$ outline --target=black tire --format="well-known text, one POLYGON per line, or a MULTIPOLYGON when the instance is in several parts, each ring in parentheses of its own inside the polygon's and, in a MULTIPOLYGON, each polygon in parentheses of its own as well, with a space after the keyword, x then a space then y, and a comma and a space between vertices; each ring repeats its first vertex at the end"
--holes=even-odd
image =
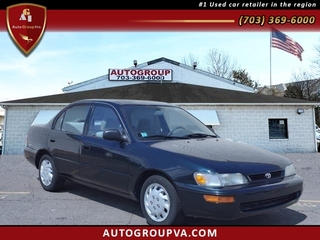
POLYGON ((161 176, 157 175, 153 175, 146 180, 143 185, 141 190, 140 197, 140 203, 142 211, 149 225, 177 225, 182 224, 184 217, 181 208, 180 199, 175 188, 167 179, 161 176))
POLYGON ((62 176, 58 173, 53 160, 49 155, 43 155, 40 160, 39 165, 39 178, 42 188, 47 191, 54 192, 59 190, 63 187, 65 180, 62 176))

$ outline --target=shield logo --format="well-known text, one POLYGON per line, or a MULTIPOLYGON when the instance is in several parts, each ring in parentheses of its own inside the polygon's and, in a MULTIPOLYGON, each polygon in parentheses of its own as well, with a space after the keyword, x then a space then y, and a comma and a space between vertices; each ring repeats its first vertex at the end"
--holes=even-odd
POLYGON ((10 34, 15 43, 26 56, 34 49, 39 42, 44 32, 46 25, 47 16, 47 12, 46 7, 40 5, 28 3, 20 3, 22 4, 17 4, 7 7, 6 14, 7 27, 10 34))

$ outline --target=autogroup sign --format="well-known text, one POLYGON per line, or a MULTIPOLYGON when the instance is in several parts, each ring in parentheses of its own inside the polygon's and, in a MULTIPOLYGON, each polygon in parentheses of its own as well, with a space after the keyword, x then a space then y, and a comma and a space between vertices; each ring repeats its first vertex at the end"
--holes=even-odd
POLYGON ((172 70, 170 69, 109 69, 109 80, 114 81, 172 81, 172 70))

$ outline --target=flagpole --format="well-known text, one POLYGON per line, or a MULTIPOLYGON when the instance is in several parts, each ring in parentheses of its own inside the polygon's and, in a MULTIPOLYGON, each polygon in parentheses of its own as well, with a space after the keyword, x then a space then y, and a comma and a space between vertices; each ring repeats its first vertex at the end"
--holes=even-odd
POLYGON ((271 28, 270 35, 270 74, 269 72, 270 76, 270 90, 271 88, 272 82, 271 67, 271 55, 272 41, 272 30, 271 28))

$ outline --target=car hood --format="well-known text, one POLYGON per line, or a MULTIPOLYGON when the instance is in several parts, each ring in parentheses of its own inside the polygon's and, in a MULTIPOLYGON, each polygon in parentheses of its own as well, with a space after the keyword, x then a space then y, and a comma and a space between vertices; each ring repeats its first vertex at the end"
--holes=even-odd
POLYGON ((239 167, 243 164, 247 164, 259 166, 263 165, 274 166, 274 169, 283 168, 291 163, 290 160, 283 156, 266 150, 243 143, 221 138, 202 138, 200 139, 172 140, 164 141, 151 144, 151 147, 167 152, 171 154, 175 154, 180 157, 186 157, 190 159, 195 159, 195 161, 209 162, 214 161, 221 165, 225 165, 222 163, 228 163, 229 167, 231 162, 239 167))

